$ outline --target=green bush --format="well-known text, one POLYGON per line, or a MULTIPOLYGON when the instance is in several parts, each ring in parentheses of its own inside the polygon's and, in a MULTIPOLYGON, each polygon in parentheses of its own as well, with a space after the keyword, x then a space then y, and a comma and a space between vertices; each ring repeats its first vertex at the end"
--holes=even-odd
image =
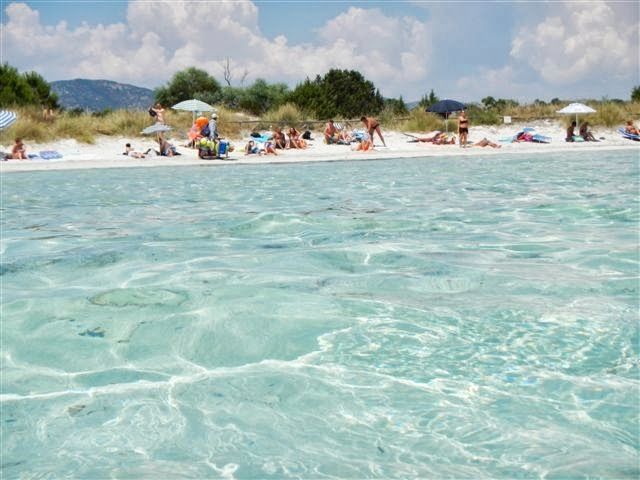
POLYGON ((614 102, 602 102, 600 105, 593 107, 597 110, 596 113, 590 114, 587 118, 590 124, 595 125, 601 125, 611 127, 623 124, 627 118, 628 115, 623 106, 619 105, 614 102))
MULTIPOLYGON (((399 124, 399 129, 404 131, 413 132, 428 132, 436 130, 441 130, 445 129, 445 124, 443 119, 438 115, 426 112, 423 108, 415 108, 409 114, 409 119, 399 124)), ((452 122, 450 121, 448 126, 452 127, 452 122)))
POLYGON ((292 126, 299 125, 304 119, 302 114, 295 104, 291 103, 287 103, 279 107, 266 113, 261 119, 266 123, 282 126, 292 126))

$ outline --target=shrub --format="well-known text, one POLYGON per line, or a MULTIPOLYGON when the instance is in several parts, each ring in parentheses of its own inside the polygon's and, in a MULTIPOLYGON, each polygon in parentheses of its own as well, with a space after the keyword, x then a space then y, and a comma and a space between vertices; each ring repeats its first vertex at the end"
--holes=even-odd
POLYGON ((266 113, 262 118, 264 123, 275 124, 282 126, 299 125, 304 120, 301 112, 294 103, 287 103, 266 113))
MULTIPOLYGON (((427 132, 435 130, 442 130, 445 126, 444 120, 440 116, 427 112, 419 107, 410 112, 409 119, 399 124, 401 130, 413 132, 427 132)), ((451 127, 451 122, 448 123, 451 127)))
POLYGON ((607 101, 595 107, 597 112, 589 115, 588 120, 592 125, 602 125, 610 127, 624 123, 628 115, 624 108, 620 105, 613 102, 607 101))

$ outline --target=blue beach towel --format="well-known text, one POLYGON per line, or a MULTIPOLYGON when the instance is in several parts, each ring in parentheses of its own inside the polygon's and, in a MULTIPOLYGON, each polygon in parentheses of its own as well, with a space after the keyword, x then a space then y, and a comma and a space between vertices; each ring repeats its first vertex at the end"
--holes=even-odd
POLYGON ((631 134, 627 132, 626 131, 623 127, 622 127, 618 129, 618 131, 624 138, 636 141, 640 141, 640 135, 631 134))
POLYGON ((64 157, 59 152, 51 150, 47 151, 40 151, 39 156, 43 159, 47 160, 52 159, 58 159, 64 157))

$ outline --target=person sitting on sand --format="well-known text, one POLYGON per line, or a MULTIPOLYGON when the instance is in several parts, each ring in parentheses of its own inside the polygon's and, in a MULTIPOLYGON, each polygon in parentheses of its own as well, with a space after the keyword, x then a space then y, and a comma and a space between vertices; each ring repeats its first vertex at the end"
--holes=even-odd
POLYGON ((501 148, 501 145, 495 143, 490 141, 485 137, 482 140, 471 145, 472 146, 484 147, 489 146, 493 148, 501 148))
POLYGON ((9 158, 19 160, 26 160, 27 158, 26 148, 21 138, 15 138, 15 143, 12 149, 11 154, 9 158))
POLYGON ((569 127, 567 128, 565 141, 568 142, 574 142, 575 131, 576 123, 575 121, 572 121, 569 127))
POLYGON ((382 141, 383 145, 386 147, 385 141, 381 133, 380 125, 378 121, 374 118, 370 117, 362 116, 360 120, 362 121, 365 126, 371 140, 373 143, 373 135, 374 131, 376 132, 382 141))
POLYGON ((176 147, 170 143, 163 137, 161 133, 159 133, 157 139, 159 146, 159 151, 161 156, 166 156, 170 157, 180 155, 177 151, 176 147))
POLYGON ((264 143, 263 148, 259 151, 259 155, 268 155, 270 154, 277 155, 276 148, 274 141, 268 141, 264 143))
POLYGON ((334 122, 331 118, 327 124, 324 131, 324 137, 325 143, 330 144, 336 143, 337 139, 337 129, 335 126, 334 122))
POLYGON ((625 128, 625 132, 632 135, 640 135, 640 130, 634 126, 634 125, 632 120, 627 120, 625 128))
POLYGON ((352 150, 357 151, 370 151, 374 149, 374 146, 370 136, 366 134, 362 137, 358 137, 357 144, 352 149, 352 150))
POLYGON ((133 158, 145 158, 145 153, 135 151, 131 145, 130 143, 126 143, 125 148, 125 152, 124 150, 123 155, 125 155, 129 156, 133 158))
POLYGON ((254 140, 249 140, 245 147, 245 155, 255 154, 259 154, 260 150, 258 146, 254 140))
POLYGON ((588 131, 588 127, 589 125, 587 121, 584 121, 580 126, 579 130, 579 134, 585 141, 589 141, 598 142, 598 140, 593 136, 592 132, 588 131))
POLYGON ((287 144, 286 135, 282 131, 281 127, 276 127, 273 132, 273 136, 274 144, 275 148, 281 149, 285 149, 287 148, 287 144))
POLYGON ((299 132, 294 127, 290 127, 288 131, 289 139, 289 148, 304 149, 308 146, 307 145, 304 139, 302 139, 299 132))

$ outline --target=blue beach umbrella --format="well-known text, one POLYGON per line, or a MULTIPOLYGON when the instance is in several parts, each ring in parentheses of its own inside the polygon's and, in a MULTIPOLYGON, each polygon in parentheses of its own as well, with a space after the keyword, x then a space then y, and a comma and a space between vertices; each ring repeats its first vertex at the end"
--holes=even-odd
POLYGON ((2 130, 9 127, 10 126, 17 120, 17 116, 15 112, 3 110, 0 110, 0 130, 2 130))
POLYGON ((449 99, 445 99, 440 101, 433 104, 427 108, 427 112, 436 113, 446 116, 451 113, 467 109, 464 103, 449 99))
POLYGON ((448 131, 448 122, 446 121, 450 113, 465 110, 466 108, 465 104, 454 100, 449 99, 445 99, 440 101, 433 104, 427 108, 427 112, 436 113, 442 115, 445 119, 446 130, 448 131))

